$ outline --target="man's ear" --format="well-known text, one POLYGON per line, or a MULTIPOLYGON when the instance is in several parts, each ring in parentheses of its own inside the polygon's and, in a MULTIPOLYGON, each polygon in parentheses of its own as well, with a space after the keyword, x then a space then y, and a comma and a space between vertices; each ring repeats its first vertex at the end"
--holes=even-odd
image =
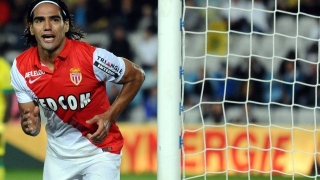
POLYGON ((34 31, 33 28, 32 23, 29 23, 29 28, 31 36, 32 35, 34 35, 34 31))
POLYGON ((65 24, 64 28, 66 29, 64 29, 66 34, 69 30, 69 20, 67 20, 66 19, 65 24))

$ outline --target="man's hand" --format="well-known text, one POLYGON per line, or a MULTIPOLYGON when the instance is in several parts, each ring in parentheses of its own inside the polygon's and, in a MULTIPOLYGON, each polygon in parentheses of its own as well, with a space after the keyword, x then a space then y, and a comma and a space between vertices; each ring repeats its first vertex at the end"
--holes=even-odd
POLYGON ((32 113, 30 110, 31 109, 25 109, 22 115, 21 116, 21 126, 24 132, 29 135, 34 136, 38 135, 40 131, 41 127, 40 115, 40 111, 39 106, 35 106, 35 107, 32 113))
POLYGON ((112 123, 112 121, 110 120, 104 120, 101 115, 96 115, 91 119, 86 121, 87 124, 92 124, 96 123, 98 125, 98 129, 92 134, 88 133, 87 136, 87 138, 96 143, 100 143, 101 142, 105 139, 108 134, 110 127, 112 123))

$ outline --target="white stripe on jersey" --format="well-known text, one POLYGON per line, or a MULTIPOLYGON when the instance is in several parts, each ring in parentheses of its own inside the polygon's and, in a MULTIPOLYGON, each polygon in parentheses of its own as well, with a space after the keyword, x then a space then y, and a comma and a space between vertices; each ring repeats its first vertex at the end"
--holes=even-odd
POLYGON ((21 103, 25 103, 33 101, 32 97, 33 98, 37 98, 36 97, 35 95, 27 85, 25 79, 20 73, 17 68, 16 63, 16 59, 15 59, 11 68, 11 84, 15 90, 18 102, 21 103), (27 92, 28 94, 25 93, 27 92))

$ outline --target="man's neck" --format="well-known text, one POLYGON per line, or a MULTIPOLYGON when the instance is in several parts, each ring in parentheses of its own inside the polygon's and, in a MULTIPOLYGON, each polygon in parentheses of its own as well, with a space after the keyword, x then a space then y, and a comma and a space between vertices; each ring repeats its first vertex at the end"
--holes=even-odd
POLYGON ((40 61, 44 64, 52 71, 54 70, 54 64, 55 60, 63 49, 65 45, 66 41, 64 41, 58 48, 50 50, 46 50, 41 48, 38 48, 39 57, 40 61))

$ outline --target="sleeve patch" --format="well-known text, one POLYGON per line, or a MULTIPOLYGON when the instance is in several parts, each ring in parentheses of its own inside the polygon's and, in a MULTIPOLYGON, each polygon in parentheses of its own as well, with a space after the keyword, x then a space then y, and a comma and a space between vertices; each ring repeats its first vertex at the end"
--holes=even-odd
POLYGON ((118 76, 120 75, 116 72, 108 68, 102 64, 96 61, 94 62, 94 66, 95 66, 99 69, 108 74, 111 76, 115 77, 116 78, 120 77, 118 76))

